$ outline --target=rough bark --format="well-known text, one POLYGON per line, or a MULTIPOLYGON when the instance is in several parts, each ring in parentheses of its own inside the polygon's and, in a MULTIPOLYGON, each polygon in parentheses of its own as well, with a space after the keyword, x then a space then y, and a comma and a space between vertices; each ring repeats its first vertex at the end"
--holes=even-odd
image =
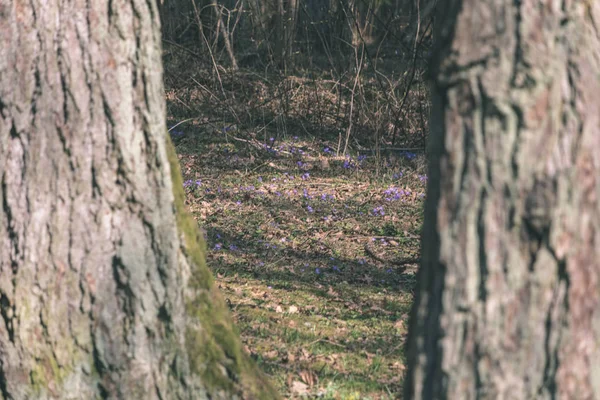
POLYGON ((30 1, 0 2, 0 399, 83 399, 106 398, 139 399, 268 398, 277 397, 244 354, 221 297, 217 293, 204 261, 203 244, 194 220, 185 213, 181 179, 176 156, 166 134, 158 11, 155 2, 137 1, 30 1))
POLYGON ((406 381, 406 399, 600 399, 600 63, 600 1, 562 1, 452 0, 439 3, 435 37, 437 44, 433 73, 433 103, 430 175, 423 238, 423 257, 408 343, 409 365, 406 381))

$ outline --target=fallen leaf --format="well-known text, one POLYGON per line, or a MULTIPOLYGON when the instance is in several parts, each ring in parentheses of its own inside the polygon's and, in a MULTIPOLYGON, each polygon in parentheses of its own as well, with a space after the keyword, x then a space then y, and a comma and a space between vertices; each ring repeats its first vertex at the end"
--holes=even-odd
POLYGON ((406 369, 406 366, 403 364, 399 362, 394 362, 391 367, 391 368, 400 370, 402 371, 406 369))
POLYGON ((278 354, 279 354, 277 350, 272 350, 265 353, 264 352, 264 357, 269 359, 273 359, 277 358, 278 354))
POLYGON ((303 395, 307 395, 309 392, 309 386, 304 383, 297 381, 293 381, 291 387, 291 392, 294 394, 302 396, 303 395))
POLYGON ((304 383, 305 383, 310 387, 312 387, 318 383, 318 378, 316 374, 312 371, 308 370, 304 370, 299 373, 300 377, 304 383))
POLYGON ((310 360, 311 356, 310 351, 309 353, 306 349, 302 349, 302 354, 300 358, 301 362, 302 361, 310 360))

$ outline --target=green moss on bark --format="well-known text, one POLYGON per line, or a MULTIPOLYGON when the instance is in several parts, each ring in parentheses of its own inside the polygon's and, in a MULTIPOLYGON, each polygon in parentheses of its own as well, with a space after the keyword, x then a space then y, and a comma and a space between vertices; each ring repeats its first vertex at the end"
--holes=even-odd
POLYGON ((167 151, 170 165, 179 234, 183 237, 183 250, 192 267, 188 290, 192 294, 186 301, 186 349, 191 371, 200 376, 207 390, 217 397, 224 393, 231 395, 237 394, 246 399, 278 399, 279 395, 254 363, 243 350, 239 335, 233 324, 229 311, 222 297, 214 285, 214 281, 205 261, 205 244, 195 221, 185 210, 185 194, 177 155, 168 134, 167 136, 167 151))
POLYGON ((34 394, 39 395, 46 391, 50 384, 59 385, 63 379, 64 375, 53 356, 38 360, 30 372, 30 381, 34 394))
POLYGON ((37 359, 29 372, 29 379, 31 394, 36 398, 46 398, 49 391, 56 390, 64 385, 66 380, 68 380, 74 372, 74 365, 81 365, 76 360, 80 360, 81 354, 76 351, 77 350, 64 341, 62 349, 69 348, 69 354, 73 355, 70 363, 64 366, 60 366, 55 357, 51 354, 44 355, 37 359))

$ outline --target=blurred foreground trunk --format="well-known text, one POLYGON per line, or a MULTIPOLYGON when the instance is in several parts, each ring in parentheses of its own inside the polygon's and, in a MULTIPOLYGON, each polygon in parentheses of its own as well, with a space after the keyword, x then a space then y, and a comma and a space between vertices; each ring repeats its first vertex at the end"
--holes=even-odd
POLYGON ((436 48, 433 69, 433 114, 431 120, 431 160, 423 239, 422 261, 408 344, 409 368, 406 383, 406 399, 600 399, 600 152, 600 31, 600 3, 587 1, 556 2, 546 1, 531 2, 455 0, 439 3, 435 24, 436 48))

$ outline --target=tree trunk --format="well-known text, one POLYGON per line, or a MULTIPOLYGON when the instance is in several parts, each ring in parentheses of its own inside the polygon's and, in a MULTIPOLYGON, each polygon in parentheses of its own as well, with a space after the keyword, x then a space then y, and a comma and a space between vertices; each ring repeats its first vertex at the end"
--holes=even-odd
POLYGON ((423 257, 408 343, 409 365, 405 385, 407 399, 600 399, 600 118, 600 31, 600 1, 563 1, 453 0, 439 3, 435 37, 437 46, 433 68, 433 103, 430 175, 423 238, 423 257))
POLYGON ((164 38, 171 41, 180 42, 182 38, 181 36, 190 28, 192 18, 191 18, 193 7, 193 0, 157 0, 159 8, 159 12, 161 21, 163 39, 164 38))
POLYGON ((131 0, 117 2, 76 0, 69 3, 35 0, 29 3, 4 1, 0 7, 0 259, 0 399, 139 399, 272 398, 277 397, 244 353, 223 302, 204 263, 203 244, 194 220, 185 213, 181 177, 173 148, 166 138, 158 8, 154 2, 131 0))
POLYGON ((277 0, 276 4, 277 6, 277 12, 275 16, 275 24, 276 28, 275 33, 275 51, 279 68, 285 71, 286 65, 285 28, 285 4, 284 0, 277 0))
POLYGON ((285 58, 291 62, 292 60, 294 49, 294 43, 296 39, 297 23, 298 18, 299 4, 298 0, 288 0, 287 3, 286 13, 285 30, 284 28, 285 36, 285 58))
MULTIPOLYGON (((221 6, 218 4, 217 0, 212 0, 211 4, 214 10, 215 16, 218 22, 217 22, 221 27, 220 32, 223 39, 224 45, 230 59, 232 70, 236 71, 239 69, 233 48, 230 38, 230 34, 229 23, 225 23, 223 22, 221 6)), ((218 38, 218 32, 216 36, 215 40, 219 39, 218 38)))

